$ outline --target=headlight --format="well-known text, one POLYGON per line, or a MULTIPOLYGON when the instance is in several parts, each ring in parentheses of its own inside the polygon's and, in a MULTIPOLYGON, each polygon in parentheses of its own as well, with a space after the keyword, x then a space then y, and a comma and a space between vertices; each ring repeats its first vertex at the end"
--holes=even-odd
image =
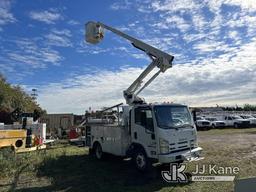
POLYGON ((160 153, 169 153, 169 142, 163 139, 159 139, 159 141, 160 153))

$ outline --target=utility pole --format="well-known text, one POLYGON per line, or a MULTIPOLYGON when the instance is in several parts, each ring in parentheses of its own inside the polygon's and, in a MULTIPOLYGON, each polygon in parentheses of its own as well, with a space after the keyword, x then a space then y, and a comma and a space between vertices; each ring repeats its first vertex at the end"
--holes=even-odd
POLYGON ((37 93, 37 89, 33 88, 32 91, 31 96, 34 101, 38 100, 37 99, 38 94, 37 93))

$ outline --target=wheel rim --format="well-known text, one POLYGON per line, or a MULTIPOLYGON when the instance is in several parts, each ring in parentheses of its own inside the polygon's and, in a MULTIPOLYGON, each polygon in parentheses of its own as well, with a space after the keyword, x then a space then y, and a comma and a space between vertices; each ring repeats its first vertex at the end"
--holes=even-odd
POLYGON ((100 146, 98 145, 96 148, 96 156, 99 160, 100 159, 102 155, 102 151, 100 146))
POLYGON ((146 163, 146 160, 144 155, 142 154, 138 154, 136 158, 136 163, 139 168, 141 168, 145 167, 146 163))

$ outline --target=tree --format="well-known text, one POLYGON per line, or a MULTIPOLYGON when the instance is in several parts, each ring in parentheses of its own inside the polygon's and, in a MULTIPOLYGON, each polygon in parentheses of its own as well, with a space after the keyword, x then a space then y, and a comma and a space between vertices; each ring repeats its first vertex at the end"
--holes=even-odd
POLYGON ((245 111, 256 111, 256 105, 246 104, 244 104, 244 107, 243 107, 245 111))
POLYGON ((0 74, 0 122, 2 122, 9 123, 9 119, 7 116, 13 111, 17 108, 19 108, 23 111, 28 113, 32 113, 36 110, 39 113, 45 113, 45 112, 33 98, 29 95, 19 86, 13 86, 7 82, 3 75, 0 74))

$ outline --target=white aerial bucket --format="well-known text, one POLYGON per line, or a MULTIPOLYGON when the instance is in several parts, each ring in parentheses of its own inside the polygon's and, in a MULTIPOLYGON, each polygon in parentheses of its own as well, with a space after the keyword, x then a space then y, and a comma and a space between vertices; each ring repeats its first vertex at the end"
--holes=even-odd
POLYGON ((103 27, 98 24, 94 22, 88 22, 87 24, 86 22, 85 29, 85 33, 86 31, 85 38, 86 42, 90 43, 95 44, 99 43, 103 38, 104 36, 104 32, 103 27))

